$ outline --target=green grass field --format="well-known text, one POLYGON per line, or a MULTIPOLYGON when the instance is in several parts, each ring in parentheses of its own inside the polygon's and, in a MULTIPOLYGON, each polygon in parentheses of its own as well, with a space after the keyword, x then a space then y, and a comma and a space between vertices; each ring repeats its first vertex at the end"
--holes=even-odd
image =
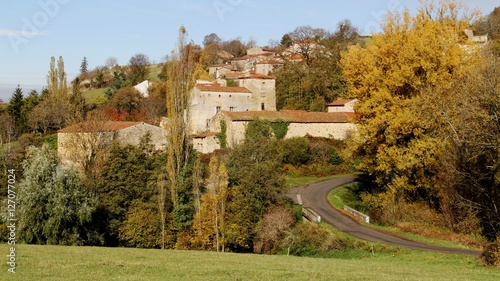
MULTIPOLYGON (((396 254, 382 254, 361 258, 353 258, 335 259, 224 253, 189 251, 156 250, 124 248, 84 247, 54 246, 17 245, 15 273, 9 273, 7 262, 2 262, 0 280, 90 280, 94 281, 107 280, 500 280, 500 269, 483 267, 476 258, 406 250, 396 254)), ((7 260, 8 246, 4 244, 0 248, 5 261, 7 260)))

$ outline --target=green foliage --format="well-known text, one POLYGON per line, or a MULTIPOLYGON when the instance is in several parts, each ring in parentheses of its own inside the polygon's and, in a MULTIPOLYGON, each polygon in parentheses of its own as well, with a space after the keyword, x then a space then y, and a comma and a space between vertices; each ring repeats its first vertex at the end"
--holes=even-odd
POLYGON ((137 245, 140 238, 132 235, 131 233, 135 233, 134 226, 136 223, 137 216, 136 212, 141 212, 138 208, 131 210, 132 206, 145 206, 141 203, 148 204, 153 204, 157 202, 156 196, 158 191, 156 186, 157 178, 165 164, 164 159, 153 154, 147 138, 138 146, 127 145, 125 146, 113 145, 103 165, 97 188, 97 194, 100 200, 99 205, 101 217, 106 235, 106 244, 110 246, 129 243, 137 245), (120 241, 120 228, 124 227, 122 237, 125 241, 120 241), (126 226, 127 220, 130 225, 126 226))
POLYGON ((226 148, 227 144, 227 125, 224 119, 220 121, 220 125, 221 131, 215 135, 219 141, 221 149, 222 148, 226 148))
POLYGON ((51 149, 57 150, 57 142, 58 144, 57 137, 58 137, 57 134, 54 134, 41 138, 42 143, 44 143, 48 144, 51 149))
POLYGON ((312 160, 311 155, 309 151, 310 147, 310 143, 307 138, 297 137, 292 138, 283 140, 282 145, 283 143, 283 164, 289 164, 297 166, 305 164, 312 160))
POLYGON ((91 230, 90 225, 97 203, 96 198, 87 190, 83 188, 81 175, 75 170, 65 170, 59 165, 56 153, 48 145, 44 145, 40 148, 30 147, 27 152, 27 159, 23 162, 24 172, 24 178, 19 185, 19 226, 20 240, 28 243, 43 244, 83 245, 99 243, 99 236, 91 230))
POLYGON ((25 103, 25 99, 23 98, 23 94, 22 90, 18 85, 13 94, 6 109, 10 115, 14 123, 14 137, 18 137, 27 130, 27 117, 25 113, 24 115, 23 108, 25 103))
POLYGON ((284 202, 284 191, 285 183, 282 170, 282 158, 276 140, 272 140, 272 132, 268 122, 259 120, 248 123, 245 142, 234 149, 229 160, 228 166, 231 195, 228 204, 228 217, 227 221, 228 229, 227 239, 229 247, 238 251, 247 251, 252 248, 253 230, 268 207, 284 202))
POLYGON ((290 122, 288 122, 281 120, 279 120, 275 122, 271 122, 270 125, 276 138, 276 139, 281 140, 285 137, 288 131, 288 128, 290 124, 290 122))
POLYGON ((127 218, 119 230, 119 236, 120 240, 125 241, 126 245, 128 246, 140 248, 159 248, 161 244, 161 226, 160 215, 157 209, 154 205, 140 202, 130 208, 127 214, 127 218))
POLYGON ((226 86, 230 87, 234 87, 239 86, 238 82, 237 82, 234 80, 230 79, 226 79, 226 86))
POLYGON ((266 120, 255 120, 248 123, 247 123, 246 127, 245 136, 245 142, 258 142, 267 141, 271 139, 272 135, 272 130, 270 124, 270 122, 266 120))

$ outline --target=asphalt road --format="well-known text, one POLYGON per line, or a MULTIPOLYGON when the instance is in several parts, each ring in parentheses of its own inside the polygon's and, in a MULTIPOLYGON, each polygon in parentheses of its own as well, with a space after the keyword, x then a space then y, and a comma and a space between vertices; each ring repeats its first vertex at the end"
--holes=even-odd
POLYGON ((456 249, 434 246, 408 240, 387 234, 362 225, 355 220, 332 207, 327 199, 329 192, 335 188, 357 180, 357 176, 348 176, 344 177, 322 181, 291 189, 287 196, 296 203, 301 199, 303 206, 312 209, 318 213, 323 221, 348 234, 361 239, 372 242, 377 242, 390 245, 422 250, 451 254, 457 254, 479 256, 481 252, 470 250, 456 249))

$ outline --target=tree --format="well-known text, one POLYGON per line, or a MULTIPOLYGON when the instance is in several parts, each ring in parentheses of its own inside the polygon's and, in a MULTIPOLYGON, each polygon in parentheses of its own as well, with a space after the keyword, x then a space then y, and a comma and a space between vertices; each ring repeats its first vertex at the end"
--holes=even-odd
POLYGON ((222 41, 219 36, 215 33, 211 33, 211 34, 205 36, 203 41, 203 45, 205 48, 210 45, 215 43, 215 44, 219 45, 223 42, 222 41))
POLYGON ((76 170, 65 170, 59 164, 56 152, 52 150, 45 144, 40 148, 30 147, 27 152, 27 159, 23 162, 24 178, 19 185, 19 219, 20 239, 28 243, 42 244, 87 245, 99 244, 100 236, 91 229, 91 220, 97 204, 96 198, 87 190, 82 187, 82 179, 76 170))
POLYGON ((437 120, 441 123, 440 129, 432 133, 438 136, 445 144, 445 148, 439 156, 439 162, 440 166, 437 183, 439 187, 440 205, 446 222, 451 229, 458 232, 478 234, 481 228, 482 234, 492 241, 500 235, 499 209, 497 207, 500 203, 500 183, 499 179, 500 171, 498 150, 499 152, 500 123, 497 117, 500 106, 500 77, 499 73, 500 59, 488 54, 483 57, 479 66, 469 70, 465 76, 455 80, 453 89, 444 89, 438 86, 429 90, 443 97, 429 104, 435 114, 430 113, 428 117, 437 120))
MULTIPOLYGON (((147 135, 142 138, 139 146, 127 145, 122 147, 116 144, 111 147, 102 168, 101 177, 98 179, 96 191, 99 199, 101 218, 105 224, 106 244, 112 246, 123 244, 133 238, 127 234, 131 231, 135 231, 137 209, 134 210, 134 206, 148 206, 148 211, 157 213, 154 195, 157 196, 155 170, 157 164, 149 148, 150 144, 150 140, 147 135), (120 241, 120 228, 124 227, 121 237, 125 239, 120 241), (127 219, 130 219, 129 224, 127 227, 127 219)), ((160 234, 158 219, 152 221, 152 223, 158 231, 153 233, 160 234)), ((159 240, 160 236, 155 238, 159 240)))
POLYGON ((118 119, 128 120, 126 121, 138 120, 145 114, 142 107, 143 103, 143 97, 135 88, 131 87, 126 87, 120 89, 112 98, 109 102, 107 106, 111 109, 111 114, 113 119, 117 119, 113 116, 124 116, 119 118, 118 119))
POLYGON ((105 62, 106 67, 109 67, 107 68, 112 69, 118 66, 119 66, 118 61, 119 60, 115 57, 111 56, 112 57, 108 57, 105 62))
POLYGON ((86 57, 84 57, 81 64, 80 69, 80 74, 83 75, 88 73, 88 62, 86 57))
MULTIPOLYGON (((423 100, 439 99, 440 95, 426 96, 425 90, 438 85, 444 89, 452 90, 454 79, 460 79, 468 68, 472 67, 477 56, 466 52, 461 45, 465 43, 461 36, 465 27, 476 18, 476 14, 468 12, 452 1, 446 1, 439 6, 423 5, 415 16, 411 16, 408 10, 402 13, 388 14, 383 27, 383 33, 374 35, 365 48, 357 44, 342 55, 341 64, 348 84, 350 97, 359 99, 356 110, 359 115, 359 136, 353 144, 352 149, 362 160, 359 167, 374 177, 377 185, 381 208, 387 211, 397 209, 398 204, 406 199, 427 201, 430 205, 436 190, 435 182, 437 173, 440 167, 436 158, 444 148, 443 142, 432 134, 438 125, 426 117, 430 112, 421 108, 430 105, 423 100)), ((388 216, 396 217, 397 213, 388 216)))
POLYGON ((223 162, 219 159, 215 157, 212 157, 209 166, 209 176, 207 186, 208 191, 213 200, 213 216, 215 235, 216 251, 225 251, 225 217, 226 203, 228 192, 227 188, 228 186, 228 177, 227 170, 223 162))
POLYGON ((14 138, 19 136, 26 131, 27 123, 27 118, 23 113, 22 109, 24 105, 24 101, 22 89, 18 85, 13 94, 11 98, 7 107, 7 111, 10 115, 14 123, 14 138))
POLYGON ((149 74, 149 68, 148 68, 150 63, 149 58, 148 56, 142 53, 138 53, 130 58, 129 63, 128 65, 130 70, 129 75, 129 79, 133 85, 137 84, 147 79, 147 78, 149 74))
POLYGON ((51 58, 49 73, 47 79, 47 94, 42 96, 42 100, 31 112, 29 116, 29 125, 33 130, 45 133, 63 128, 67 123, 69 116, 71 116, 68 91, 66 78, 66 74, 64 70, 64 63, 62 57, 58 58, 57 65, 54 57, 51 58))
POLYGON ((70 109, 74 114, 72 118, 72 122, 76 123, 81 122, 85 120, 86 114, 86 102, 81 89, 81 82, 80 78, 77 77, 73 80, 72 85, 72 90, 70 96, 69 94, 69 99, 70 109))
POLYGON ((230 190, 228 197, 227 212, 227 231, 226 240, 233 250, 240 251, 247 251, 252 248, 253 233, 258 222, 269 207, 282 203, 284 199, 284 182, 282 170, 282 160, 276 140, 272 140, 272 131, 268 122, 259 120, 248 123, 245 134, 245 142, 233 150, 230 156, 228 167, 230 190))
POLYGON ((171 199, 173 206, 174 217, 179 230, 190 220, 190 216, 182 210, 188 210, 189 198, 186 194, 188 189, 187 184, 188 167, 192 150, 190 142, 191 132, 189 125, 190 92, 194 85, 194 63, 192 50, 186 43, 187 31, 182 25, 179 30, 179 34, 176 51, 172 54, 168 73, 166 106, 168 119, 167 126, 169 133, 167 136, 167 160, 166 171, 168 176, 171 199))
MULTIPOLYGON (((317 30, 310 27, 304 27, 298 28, 293 32, 295 40, 304 40, 302 41, 297 41, 300 47, 298 52, 302 54, 304 60, 298 62, 293 60, 289 60, 287 56, 283 56, 285 61, 283 66, 273 74, 277 76, 276 89, 277 109, 297 109, 315 111, 326 111, 326 105, 340 96, 345 96, 346 90, 346 83, 339 63, 340 59, 340 53, 345 50, 351 45, 357 43, 358 38, 356 29, 346 20, 339 23, 335 32, 331 34, 323 30, 317 30)), ((293 38, 289 36, 283 39, 293 38)))

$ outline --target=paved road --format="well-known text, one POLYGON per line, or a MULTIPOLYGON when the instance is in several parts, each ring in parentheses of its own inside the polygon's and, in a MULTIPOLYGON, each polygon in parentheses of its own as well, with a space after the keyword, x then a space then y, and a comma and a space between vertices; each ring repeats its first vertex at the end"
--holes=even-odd
POLYGON ((330 191, 335 188, 357 180, 357 176, 345 176, 347 177, 338 178, 314 183, 291 189, 288 194, 288 197, 298 204, 298 194, 302 202, 304 207, 308 207, 314 210, 321 216, 322 220, 340 230, 355 237, 372 242, 378 242, 386 244, 414 249, 432 251, 451 254, 458 254, 480 256, 480 251, 456 249, 434 246, 416 242, 397 237, 363 226, 355 220, 332 207, 328 201, 327 197, 330 191))

